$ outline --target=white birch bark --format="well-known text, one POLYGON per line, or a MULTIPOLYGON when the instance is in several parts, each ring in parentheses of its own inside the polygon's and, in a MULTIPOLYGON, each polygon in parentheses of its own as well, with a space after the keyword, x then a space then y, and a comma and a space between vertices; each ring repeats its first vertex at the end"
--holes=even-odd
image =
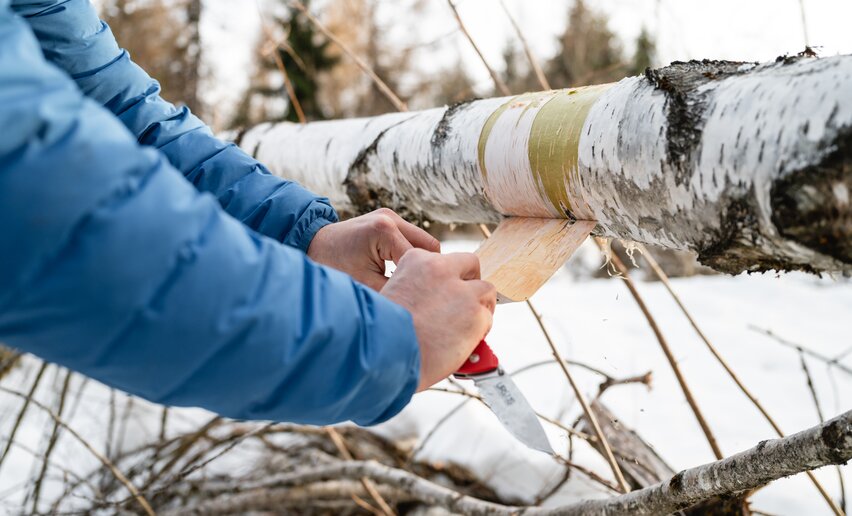
POLYGON ((852 271, 852 55, 827 58, 790 58, 763 65, 723 62, 678 63, 609 85, 473 101, 427 111, 391 114, 372 118, 298 124, 261 124, 244 133, 239 143, 276 173, 329 197, 337 208, 354 214, 387 205, 414 219, 447 222, 494 222, 504 215, 574 218, 598 221, 597 234, 672 248, 697 250, 701 261, 721 271, 768 270, 852 271))

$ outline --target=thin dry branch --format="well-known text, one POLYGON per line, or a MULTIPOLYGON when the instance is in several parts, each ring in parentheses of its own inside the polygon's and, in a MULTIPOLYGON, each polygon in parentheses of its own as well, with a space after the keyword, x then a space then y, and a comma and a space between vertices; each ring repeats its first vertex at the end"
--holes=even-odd
POLYGON ((407 106, 375 72, 343 42, 335 35, 330 31, 315 17, 310 12, 302 2, 298 0, 289 0, 289 5, 303 13, 312 24, 339 47, 345 54, 355 62, 358 67, 372 79, 379 89, 399 111, 407 111, 407 106))
POLYGON ((631 277, 627 268, 617 255, 611 254, 612 263, 620 273, 623 280, 649 324, 659 343, 693 412, 716 458, 720 459, 724 456, 711 429, 687 383, 685 378, 667 341, 638 291, 631 277))
POLYGON ((32 493, 32 514, 38 513, 38 505, 40 498, 43 482, 49 466, 50 461, 50 457, 58 440, 61 428, 59 421, 63 416, 65 406, 72 373, 70 370, 66 370, 62 388, 59 397, 59 401, 54 424, 42 462, 41 470, 35 482, 32 493))
POLYGON ((832 358, 821 354, 804 347, 800 345, 787 340, 776 334, 773 331, 753 325, 749 325, 749 329, 767 336, 774 340, 777 343, 803 353, 824 363, 829 367, 834 367, 852 376, 852 368, 838 361, 844 355, 842 354, 834 358, 832 358))
MULTIPOLYGON (((834 501, 828 494, 822 485, 816 479, 811 473, 809 475, 822 495, 827 501, 835 514, 843 514, 846 505, 844 476, 840 466, 836 466, 836 471, 838 475, 840 495, 841 495, 840 503, 836 505, 834 501)), ((814 405, 820 423, 824 423, 825 419, 819 400, 816 388, 804 354, 801 350, 799 353, 801 366, 806 379, 806 383, 814 405)))
POLYGON ((489 73, 496 87, 502 95, 507 96, 512 95, 508 87, 505 83, 488 63, 481 51, 466 28, 461 18, 455 5, 452 0, 447 0, 447 2, 452 11, 460 29, 466 37, 474 50, 489 73))
POLYGON ((15 438, 32 399, 49 364, 43 361, 28 392, 23 399, 23 404, 17 416, 7 440, 2 456, 0 456, 0 469, 12 446, 15 441, 15 438))
POLYGON ((575 381, 559 351, 544 325, 540 315, 536 310, 530 300, 527 300, 527 305, 534 316, 546 339, 556 361, 562 370, 583 410, 583 411, 591 425, 595 435, 600 443, 606 459, 622 491, 626 493, 630 491, 630 487, 625 478, 616 460, 608 441, 605 436, 596 417, 584 395, 575 381))
POLYGON ((271 476, 255 482, 239 482, 224 490, 227 494, 225 498, 216 497, 216 490, 200 504, 182 508, 173 514, 195 513, 199 514, 220 513, 224 504, 229 510, 264 509, 257 502, 259 497, 271 498, 274 493, 285 493, 289 490, 334 483, 368 477, 381 488, 402 490, 411 499, 459 513, 478 515, 506 515, 523 513, 531 515, 564 516, 599 514, 661 514, 674 512, 715 496, 723 496, 755 488, 777 479, 831 464, 838 464, 852 459, 852 410, 822 424, 785 438, 765 441, 750 449, 725 459, 682 471, 670 479, 644 489, 606 499, 583 501, 551 509, 502 505, 463 495, 404 470, 394 468, 372 461, 345 461, 302 468, 295 471, 271 476), (256 501, 253 506, 246 506, 252 500, 256 501))
POLYGON ((532 52, 528 42, 513 16, 506 5, 504 0, 500 0, 500 4, 504 12, 511 24, 514 30, 516 35, 521 43, 525 54, 533 70, 538 82, 544 90, 550 90, 551 87, 538 61, 532 52))
MULTIPOLYGON (((578 470, 587 476, 592 480, 617 493, 622 492, 619 487, 590 470, 571 461, 567 458, 555 453, 553 457, 557 462, 567 467, 578 470)), ((558 421, 538 413, 536 413, 537 417, 550 424, 564 431, 570 435, 574 435, 580 437, 584 436, 587 441, 597 441, 596 437, 584 434, 565 425, 558 421)), ((432 387, 427 390, 438 392, 442 392, 464 396, 478 401, 487 407, 487 405, 481 396, 462 390, 454 390, 437 387, 432 387)))
MULTIPOLYGON (((396 514, 379 492, 376 487, 370 479, 366 477, 361 477, 360 480, 365 490, 369 495, 378 505, 382 513, 386 516, 392 516, 396 514)), ((329 437, 345 460, 350 461, 354 460, 353 457, 340 433, 333 427, 325 427, 325 430, 329 437)))
POLYGON ((147 491, 164 474, 171 470, 176 464, 192 447, 196 442, 206 436, 209 431, 216 426, 222 423, 223 419, 219 416, 214 416, 204 425, 195 432, 181 439, 175 452, 173 452, 169 461, 161 468, 157 472, 152 471, 152 474, 143 487, 142 491, 147 491))
POLYGON ((49 415, 51 419, 64 429, 89 451, 96 459, 114 475, 117 480, 125 486, 134 498, 149 516, 154 516, 154 512, 148 501, 140 494, 138 489, 133 484, 115 465, 115 464, 99 452, 84 438, 46 406, 40 402, 29 397, 25 394, 2 386, 0 386, 1 391, 19 398, 26 400, 49 415))
MULTIPOLYGON (((283 61, 278 51, 283 45, 277 40, 268 26, 260 6, 256 0, 255 4, 261 21, 261 27, 267 40, 267 44, 271 44, 269 51, 278 69, 282 76, 286 92, 291 103, 296 113, 298 121, 303 124, 307 122, 303 109, 297 97, 283 61)), ((266 54, 266 52, 261 53, 266 54)))

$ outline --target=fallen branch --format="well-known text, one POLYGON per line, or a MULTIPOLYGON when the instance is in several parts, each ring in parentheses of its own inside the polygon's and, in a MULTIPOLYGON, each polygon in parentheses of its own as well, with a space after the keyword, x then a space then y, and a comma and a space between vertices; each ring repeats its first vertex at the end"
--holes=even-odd
POLYGON ((228 487, 224 492, 225 498, 215 497, 216 489, 212 490, 213 497, 191 507, 181 507, 180 514, 220 512, 223 507, 245 507, 252 500, 252 510, 268 510, 272 507, 258 504, 258 496, 271 501, 281 501, 287 490, 297 488, 320 492, 326 489, 322 484, 332 482, 339 486, 345 481, 354 481, 347 485, 359 496, 364 494, 362 486, 355 482, 366 476, 374 481, 381 493, 403 491, 407 499, 465 514, 480 515, 528 514, 532 515, 645 514, 661 514, 674 512, 712 497, 734 494, 758 487, 777 479, 831 464, 840 464, 852 459, 852 410, 825 423, 785 438, 765 441, 748 450, 722 460, 682 471, 668 480, 646 488, 606 499, 584 501, 552 509, 544 509, 497 504, 466 496, 407 471, 387 466, 374 461, 344 461, 310 467, 228 487))
POLYGON ((774 480, 833 464, 843 464, 852 459, 852 410, 827 422, 784 438, 763 441, 753 448, 718 461, 682 471, 667 481, 636 491, 609 499, 585 501, 546 511, 530 511, 529 514, 568 515, 607 514, 667 514, 690 506, 711 497, 732 494, 762 486, 774 480))

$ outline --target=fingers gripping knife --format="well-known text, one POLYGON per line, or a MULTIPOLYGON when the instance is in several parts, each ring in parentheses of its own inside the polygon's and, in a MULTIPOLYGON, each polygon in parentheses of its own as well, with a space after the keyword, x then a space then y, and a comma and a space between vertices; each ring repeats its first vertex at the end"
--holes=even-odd
POLYGON ((528 402, 512 380, 510 376, 503 371, 496 356, 486 342, 482 340, 460 369, 453 375, 457 378, 473 380, 485 402, 505 428, 520 441, 530 448, 550 454, 555 454, 536 414, 528 402))

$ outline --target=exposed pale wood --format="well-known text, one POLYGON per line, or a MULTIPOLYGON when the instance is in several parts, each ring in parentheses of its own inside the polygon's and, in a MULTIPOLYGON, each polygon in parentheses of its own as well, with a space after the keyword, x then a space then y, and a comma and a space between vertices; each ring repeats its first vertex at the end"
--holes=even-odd
POLYGON ((494 284, 498 292, 498 302, 514 302, 527 300, 564 264, 589 235, 596 225, 594 221, 583 220, 574 222, 563 219, 552 219, 517 217, 510 217, 501 222, 490 238, 485 241, 475 253, 480 257, 482 278, 494 284))

